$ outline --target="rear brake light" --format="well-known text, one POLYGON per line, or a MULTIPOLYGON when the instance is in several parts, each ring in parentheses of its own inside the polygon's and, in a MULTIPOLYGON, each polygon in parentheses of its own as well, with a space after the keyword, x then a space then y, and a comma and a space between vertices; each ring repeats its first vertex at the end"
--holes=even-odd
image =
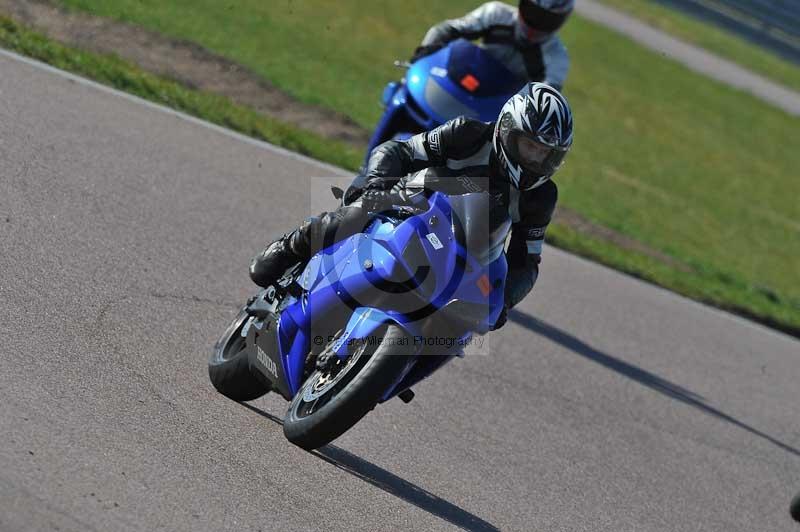
POLYGON ((470 92, 474 92, 478 89, 480 85, 480 81, 475 77, 471 74, 468 74, 461 79, 460 83, 464 88, 470 92))

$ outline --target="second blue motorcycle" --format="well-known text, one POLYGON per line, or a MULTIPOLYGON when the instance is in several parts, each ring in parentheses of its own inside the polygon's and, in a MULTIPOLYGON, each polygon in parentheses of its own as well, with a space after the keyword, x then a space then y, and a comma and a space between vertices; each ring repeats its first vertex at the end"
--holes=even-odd
POLYGON ((408 68, 407 74, 401 81, 388 83, 384 91, 382 100, 385 110, 368 145, 367 157, 377 145, 392 139, 404 140, 415 134, 433 129, 456 117, 463 116, 489 122, 496 120, 498 113, 507 100, 523 87, 527 80, 519 80, 502 64, 481 47, 459 38, 440 50, 411 64, 395 63, 408 68))

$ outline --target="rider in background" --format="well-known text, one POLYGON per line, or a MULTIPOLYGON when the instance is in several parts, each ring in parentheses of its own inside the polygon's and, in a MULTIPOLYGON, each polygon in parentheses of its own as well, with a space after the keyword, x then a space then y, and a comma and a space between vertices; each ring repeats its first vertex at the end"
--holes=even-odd
POLYGON ((484 49, 505 66, 520 80, 542 81, 560 90, 563 86, 569 67, 569 58, 565 46, 556 34, 574 8, 574 0, 520 0, 518 9, 499 1, 489 2, 461 18, 444 21, 430 29, 412 57, 411 63, 435 52, 454 40, 461 38, 472 40, 482 39, 484 49))

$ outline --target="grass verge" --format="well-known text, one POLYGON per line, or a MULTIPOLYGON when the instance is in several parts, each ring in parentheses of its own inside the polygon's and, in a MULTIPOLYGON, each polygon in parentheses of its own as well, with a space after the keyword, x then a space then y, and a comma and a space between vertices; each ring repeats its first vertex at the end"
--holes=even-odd
POLYGON ((330 140, 281 123, 259 114, 245 107, 235 105, 225 98, 216 95, 191 90, 174 81, 158 77, 143 71, 137 67, 116 57, 95 54, 62 45, 19 25, 6 17, 0 16, 0 46, 107 85, 133 94, 156 103, 162 104, 242 133, 345 168, 356 168, 361 160, 362 154, 346 144, 330 140))
POLYGON ((800 337, 800 326, 797 322, 796 302, 788 301, 765 287, 747 286, 721 272, 712 270, 702 271, 703 265, 696 265, 699 269, 687 274, 645 254, 623 249, 604 240, 576 231, 571 227, 555 222, 548 231, 548 243, 648 282, 662 287, 705 304, 733 313, 796 337, 800 337), (704 280, 701 284, 697 282, 698 277, 704 280))

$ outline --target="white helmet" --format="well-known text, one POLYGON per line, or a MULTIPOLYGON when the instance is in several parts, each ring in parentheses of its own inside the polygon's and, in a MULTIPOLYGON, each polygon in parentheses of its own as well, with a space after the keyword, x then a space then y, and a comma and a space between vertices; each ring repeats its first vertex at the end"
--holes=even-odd
POLYGON ((568 102, 556 89, 546 84, 534 82, 528 84, 505 104, 501 110, 495 129, 493 143, 495 153, 500 167, 513 185, 521 190, 528 190, 538 187, 549 179, 561 165, 573 142, 573 118, 568 102))

